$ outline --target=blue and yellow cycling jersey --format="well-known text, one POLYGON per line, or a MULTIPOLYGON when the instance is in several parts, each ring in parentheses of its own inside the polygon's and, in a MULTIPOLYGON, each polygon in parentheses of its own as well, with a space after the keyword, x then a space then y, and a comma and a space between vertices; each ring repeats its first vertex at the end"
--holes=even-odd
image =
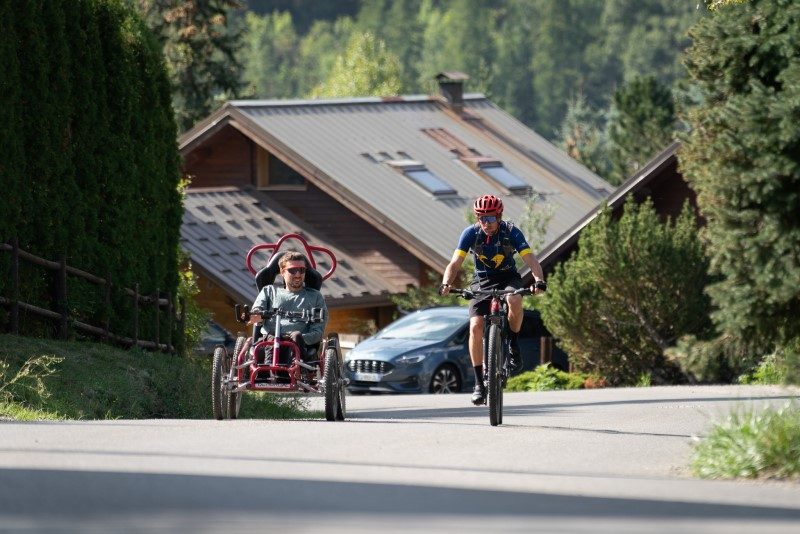
POLYGON ((530 247, 521 231, 512 224, 505 221, 501 221, 497 232, 493 236, 488 236, 480 229, 480 225, 476 224, 468 227, 462 232, 456 251, 461 257, 465 257, 471 249, 475 260, 475 271, 477 276, 487 276, 495 274, 502 274, 516 269, 513 257, 514 251, 521 256, 532 253, 530 247))

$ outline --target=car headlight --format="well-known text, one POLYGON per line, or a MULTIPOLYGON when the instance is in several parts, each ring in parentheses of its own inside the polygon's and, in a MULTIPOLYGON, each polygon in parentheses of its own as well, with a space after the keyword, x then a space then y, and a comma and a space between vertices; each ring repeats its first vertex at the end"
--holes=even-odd
POLYGON ((402 365, 410 365, 419 363, 426 358, 427 354, 418 353, 416 354, 410 354, 401 356, 396 359, 396 363, 402 365))

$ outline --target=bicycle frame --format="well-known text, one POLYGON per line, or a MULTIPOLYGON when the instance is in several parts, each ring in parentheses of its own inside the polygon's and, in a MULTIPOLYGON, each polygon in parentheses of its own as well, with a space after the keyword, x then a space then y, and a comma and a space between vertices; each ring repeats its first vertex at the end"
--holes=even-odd
POLYGON ((454 288, 450 290, 466 299, 472 299, 478 296, 491 296, 489 313, 483 316, 484 320, 483 341, 483 367, 485 375, 484 384, 487 391, 487 403, 489 407, 490 425, 495 426, 502 423, 503 389, 507 383, 508 375, 508 303, 505 297, 509 295, 516 295, 531 294, 531 290, 527 288, 513 289, 463 290, 454 288), (498 348, 495 358, 492 353, 494 348, 498 348), (498 330, 497 335, 493 334, 494 329, 498 330), (499 347, 496 346, 499 341, 499 347))

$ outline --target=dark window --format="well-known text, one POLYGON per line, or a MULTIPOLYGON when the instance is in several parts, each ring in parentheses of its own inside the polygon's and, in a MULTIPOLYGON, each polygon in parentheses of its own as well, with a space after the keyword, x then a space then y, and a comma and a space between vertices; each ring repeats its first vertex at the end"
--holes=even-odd
POLYGON ((273 155, 269 156, 269 186, 284 186, 288 185, 295 186, 301 186, 305 185, 305 181, 304 177, 273 155))

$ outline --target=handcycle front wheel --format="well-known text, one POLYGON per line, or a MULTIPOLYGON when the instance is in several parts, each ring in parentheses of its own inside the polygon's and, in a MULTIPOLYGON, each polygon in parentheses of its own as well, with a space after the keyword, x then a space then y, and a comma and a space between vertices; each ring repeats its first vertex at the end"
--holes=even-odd
POLYGON ((212 367, 211 394, 213 415, 215 419, 220 420, 224 419, 227 408, 227 399, 223 387, 223 377, 227 374, 224 368, 226 356, 226 350, 222 347, 217 347, 214 352, 212 367))
MULTIPOLYGON (((229 368, 227 374, 229 382, 234 382, 237 377, 237 372, 234 366, 238 364, 238 357, 247 339, 245 336, 238 336, 233 352, 229 359, 229 368)), ((228 394, 227 401, 227 414, 230 419, 237 419, 241 408, 242 396, 242 392, 232 392, 228 394)))
POLYGON ((487 402, 489 409, 490 425, 495 426, 502 424, 503 395, 502 374, 502 361, 500 328, 494 324, 489 327, 488 337, 487 358, 487 369, 488 381, 487 402))

